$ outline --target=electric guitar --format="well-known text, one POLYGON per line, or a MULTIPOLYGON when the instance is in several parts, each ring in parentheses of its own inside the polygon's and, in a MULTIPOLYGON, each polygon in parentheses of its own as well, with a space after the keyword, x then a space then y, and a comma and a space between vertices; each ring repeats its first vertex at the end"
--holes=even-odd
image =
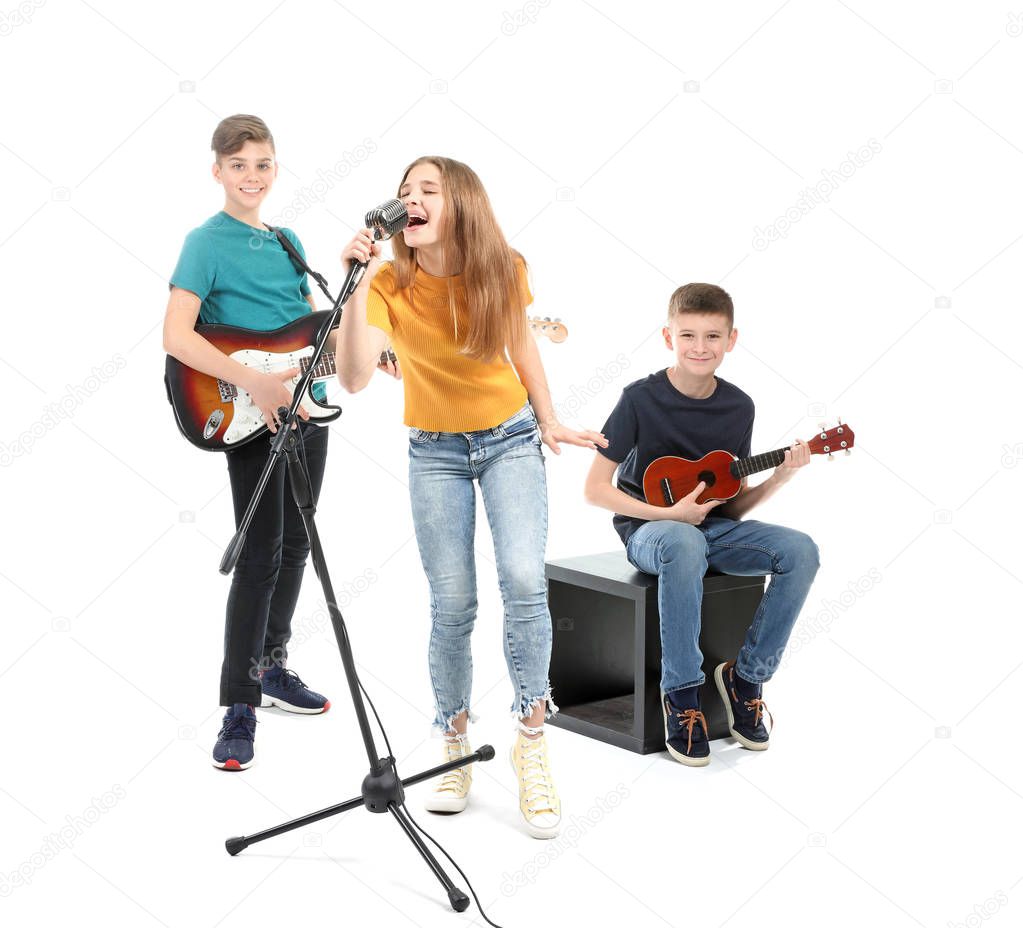
MULTIPOLYGON (((225 451, 242 446, 260 436, 267 427, 260 409, 253 404, 248 393, 237 386, 199 372, 168 355, 166 360, 165 384, 179 430, 190 443, 203 450, 225 451)), ((194 330, 222 352, 247 367, 269 374, 297 367, 300 373, 283 385, 291 391, 308 368, 317 334, 331 314, 328 310, 308 313, 275 331, 260 331, 219 324, 198 324, 194 330)), ((314 423, 327 424, 341 415, 341 407, 319 402, 308 390, 303 403, 314 423)), ((334 352, 324 351, 313 374, 312 382, 324 381, 336 376, 334 352)))
MULTIPOLYGON (((261 410, 253 404, 248 393, 239 387, 193 369, 168 354, 165 369, 165 384, 179 430, 190 443, 203 450, 226 451, 242 446, 263 434, 267 427, 261 410)), ((291 391, 308 368, 317 334, 330 315, 329 310, 310 313, 274 331, 260 331, 219 324, 197 324, 195 331, 224 353, 245 366, 268 374, 298 367, 299 373, 283 385, 291 391)), ((310 392, 303 401, 312 422, 325 425, 341 415, 341 407, 319 402, 310 392)), ((529 318, 530 330, 560 343, 567 338, 567 329, 561 320, 529 318)), ((325 350, 312 376, 313 383, 331 379, 336 375, 335 354, 325 350)), ((389 345, 379 356, 379 365, 397 361, 389 345)))
POLYGON ((560 318, 551 319, 550 317, 529 317, 528 322, 529 327, 534 336, 544 336, 554 343, 560 343, 566 340, 568 336, 568 329, 560 318))
MULTIPOLYGON (((707 485, 695 501, 700 505, 710 500, 729 500, 739 493, 742 477, 776 467, 783 463, 788 447, 741 459, 724 450, 712 451, 696 462, 674 456, 661 456, 647 466, 643 478, 644 497, 649 504, 664 507, 671 506, 693 491, 701 480, 707 485)), ((843 450, 848 454, 853 446, 855 437, 853 431, 839 420, 839 425, 827 431, 821 422, 821 432, 808 441, 811 454, 827 454, 830 461, 834 452, 843 450)))

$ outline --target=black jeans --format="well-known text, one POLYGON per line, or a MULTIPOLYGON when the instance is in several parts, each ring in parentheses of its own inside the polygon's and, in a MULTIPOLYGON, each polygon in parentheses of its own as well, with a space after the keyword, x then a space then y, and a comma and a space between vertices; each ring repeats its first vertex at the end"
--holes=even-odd
MULTIPOLYGON (((261 704, 261 688, 257 671, 272 661, 283 664, 309 549, 305 528, 291 491, 286 458, 282 455, 273 471, 249 529, 246 542, 233 573, 227 604, 220 700, 225 707, 236 703, 261 704)), ((268 456, 269 435, 226 453, 237 528, 268 456)), ((307 424, 299 425, 303 432, 305 455, 314 500, 318 499, 322 484, 328 443, 328 428, 307 424)))

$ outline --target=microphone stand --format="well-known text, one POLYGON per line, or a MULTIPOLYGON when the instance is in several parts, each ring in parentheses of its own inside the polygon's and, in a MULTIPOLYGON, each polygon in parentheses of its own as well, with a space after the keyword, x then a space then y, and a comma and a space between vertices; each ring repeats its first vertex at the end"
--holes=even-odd
MULTIPOLYGON (((220 572, 227 575, 234 567, 245 543, 247 532, 271 473, 282 453, 286 455, 288 476, 292 494, 306 529, 314 568, 325 597, 369 764, 369 772, 362 781, 360 795, 285 823, 249 835, 228 838, 224 844, 231 857, 253 844, 361 806, 374 813, 390 813, 443 886, 453 909, 461 913, 468 908, 469 898, 450 878, 427 846, 404 808, 404 788, 472 763, 491 760, 495 753, 492 746, 485 745, 471 755, 439 765, 404 779, 399 777, 387 737, 374 706, 373 711, 388 749, 388 756, 380 757, 370 725, 346 626, 335 596, 314 517, 315 507, 308 473, 297 449, 299 444, 297 407, 305 395, 330 333, 340 318, 343 306, 354 292, 368 264, 353 261, 337 300, 332 298, 321 275, 313 276, 333 305, 333 311, 318 333, 312 357, 294 391, 290 408, 279 407, 280 426, 270 445, 269 457, 238 528, 221 561, 220 572)), ((382 241, 381 229, 378 225, 373 235, 376 241, 382 241)))

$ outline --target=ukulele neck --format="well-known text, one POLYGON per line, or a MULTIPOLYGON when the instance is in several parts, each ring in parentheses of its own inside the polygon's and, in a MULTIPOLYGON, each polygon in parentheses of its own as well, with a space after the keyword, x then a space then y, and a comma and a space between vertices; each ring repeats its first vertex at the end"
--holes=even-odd
POLYGON ((749 475, 778 467, 784 462, 785 452, 790 449, 785 448, 767 452, 749 457, 735 460, 730 466, 729 470, 733 477, 739 479, 749 475))

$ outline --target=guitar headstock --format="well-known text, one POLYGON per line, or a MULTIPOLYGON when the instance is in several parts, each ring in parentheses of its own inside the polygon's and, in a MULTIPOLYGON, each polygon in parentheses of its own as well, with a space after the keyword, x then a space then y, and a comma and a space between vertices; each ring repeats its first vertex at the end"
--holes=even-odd
POLYGON ((568 329, 560 318, 551 319, 550 317, 529 317, 528 324, 532 334, 545 336, 555 343, 562 343, 568 336, 568 329))
POLYGON ((809 446, 811 454, 827 454, 830 458, 833 453, 844 450, 847 454, 854 445, 855 437, 853 430, 839 419, 837 425, 830 429, 825 429, 825 423, 819 422, 820 432, 807 442, 809 446))

